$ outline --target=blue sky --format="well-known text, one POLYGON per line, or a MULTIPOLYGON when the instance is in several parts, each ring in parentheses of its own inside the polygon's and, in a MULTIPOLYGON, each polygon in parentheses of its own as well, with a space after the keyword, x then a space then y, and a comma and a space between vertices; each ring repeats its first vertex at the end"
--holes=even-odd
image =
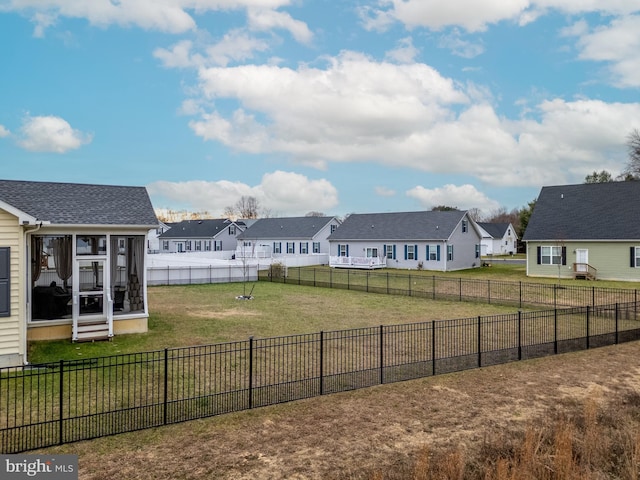
POLYGON ((303 215, 311 210, 339 216, 354 213, 424 210, 440 205, 480 209, 484 214, 526 206, 544 185, 582 183, 586 174, 604 169, 617 176, 627 164, 626 136, 640 125, 640 0, 379 0, 375 1, 283 0, 47 0, 0 0, 0 163, 3 179, 54 181, 146 186, 156 209, 206 211, 217 217, 242 196, 254 196, 271 216, 303 215))

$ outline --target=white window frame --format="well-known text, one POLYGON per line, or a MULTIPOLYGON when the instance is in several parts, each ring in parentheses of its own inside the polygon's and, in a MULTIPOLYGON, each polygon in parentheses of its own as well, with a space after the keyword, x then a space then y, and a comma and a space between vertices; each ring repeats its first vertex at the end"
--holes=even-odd
POLYGON ((313 253, 320 253, 320 242, 313 242, 312 249, 313 247, 313 253))
POLYGON ((339 244, 339 249, 338 256, 345 257, 347 256, 347 249, 348 245, 344 244, 340 245, 339 244))
POLYGON ((391 244, 389 244, 385 246, 386 254, 386 258, 388 259, 395 260, 393 245, 391 244))
POLYGON ((416 258, 416 256, 415 245, 407 245, 407 260, 415 260, 416 258))
POLYGON ((273 245, 273 253, 276 254, 281 254, 281 242, 274 242, 273 245))
POLYGON ((294 254, 295 252, 295 242, 286 242, 286 253, 289 254, 294 254))
POLYGON ((308 254, 308 242, 300 242, 299 249, 299 253, 302 254, 308 254))
POLYGON ((378 248, 376 247, 367 247, 366 250, 366 257, 369 258, 378 258, 378 248))
POLYGON ((562 264, 562 246, 556 246, 542 245, 540 253, 540 265, 553 265, 557 266, 562 264))

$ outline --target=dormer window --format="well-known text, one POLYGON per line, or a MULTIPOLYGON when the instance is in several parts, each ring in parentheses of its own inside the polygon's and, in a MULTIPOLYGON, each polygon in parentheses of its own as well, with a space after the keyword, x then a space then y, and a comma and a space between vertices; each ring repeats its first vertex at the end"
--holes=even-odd
POLYGON ((462 232, 465 233, 467 232, 468 228, 468 224, 467 220, 462 220, 462 232))

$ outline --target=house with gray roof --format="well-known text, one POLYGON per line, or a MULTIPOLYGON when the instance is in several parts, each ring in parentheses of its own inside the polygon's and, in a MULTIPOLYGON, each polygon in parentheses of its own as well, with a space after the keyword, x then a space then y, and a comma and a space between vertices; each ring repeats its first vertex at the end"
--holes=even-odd
POLYGON ((523 237, 526 243, 527 263, 527 275, 541 277, 577 278, 640 281, 640 182, 635 181, 588 184, 546 186, 541 189, 523 237))
POLYGON ((478 227, 465 211, 419 211, 413 212, 353 214, 346 218, 340 226, 329 238, 331 249, 330 266, 348 268, 383 268, 420 269, 442 271, 450 271, 471 268, 480 266, 480 249, 481 235, 478 227))
POLYGON ((63 338, 79 341, 111 338, 114 334, 146 332, 148 319, 146 285, 146 234, 152 228, 157 227, 158 223, 146 189, 142 187, 4 180, 0 180, 0 366, 17 366, 27 363, 27 341, 63 338))
POLYGON ((222 252, 227 252, 228 259, 235 252, 237 244, 237 236, 247 228, 246 224, 243 220, 233 221, 222 217, 222 219, 206 219, 184 220, 175 224, 159 236, 159 253, 222 252))
POLYGON ((329 243, 327 239, 338 227, 340 223, 336 217, 322 216, 306 216, 300 217, 265 218, 258 220, 238 236, 239 245, 236 251, 236 257, 273 258, 295 255, 329 255, 329 243))
POLYGON ((512 224, 510 223, 477 222, 482 236, 481 247, 481 255, 509 255, 517 252, 517 245, 518 237, 512 224))

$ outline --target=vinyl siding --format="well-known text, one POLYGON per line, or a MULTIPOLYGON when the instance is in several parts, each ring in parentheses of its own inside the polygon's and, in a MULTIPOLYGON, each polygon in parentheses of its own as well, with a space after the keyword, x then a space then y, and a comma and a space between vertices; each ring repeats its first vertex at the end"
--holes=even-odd
POLYGON ((10 317, 0 317, 0 367, 22 363, 24 342, 22 337, 27 326, 20 321, 24 317, 24 293, 21 289, 23 274, 22 269, 24 254, 21 238, 21 230, 16 217, 0 209, 0 247, 10 247, 10 317))
POLYGON ((557 242, 527 242, 527 275, 534 277, 558 277, 560 272, 560 278, 573 278, 573 265, 576 261, 576 249, 588 249, 588 261, 590 265, 597 269, 597 279, 604 280, 633 281, 640 281, 640 267, 630 268, 630 247, 640 246, 640 239, 636 242, 563 242, 562 246, 566 246, 567 254, 566 265, 561 266, 559 273, 557 265, 537 265, 537 247, 542 245, 547 246, 556 246, 557 242))

